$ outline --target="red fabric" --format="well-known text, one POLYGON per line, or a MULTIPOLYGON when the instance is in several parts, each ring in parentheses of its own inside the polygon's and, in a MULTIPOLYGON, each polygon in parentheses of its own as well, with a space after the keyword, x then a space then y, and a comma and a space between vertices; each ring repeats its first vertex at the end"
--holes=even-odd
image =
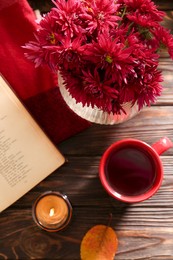
POLYGON ((33 63, 25 58, 24 54, 25 50, 21 46, 33 39, 33 33, 36 28, 35 15, 33 11, 26 0, 6 0, 1 2, 0 3, 0 71, 18 95, 26 105, 41 126, 53 141, 53 142, 57 143, 64 140, 72 135, 77 133, 83 130, 90 125, 90 123, 79 117, 70 110, 62 99, 62 98, 57 87, 57 79, 47 66, 43 67, 35 68, 33 63))

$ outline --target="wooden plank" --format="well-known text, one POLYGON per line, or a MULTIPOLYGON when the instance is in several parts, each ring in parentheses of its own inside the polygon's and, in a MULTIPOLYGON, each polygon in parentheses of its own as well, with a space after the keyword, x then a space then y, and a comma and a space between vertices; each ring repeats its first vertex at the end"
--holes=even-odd
POLYGON ((172 105, 173 103, 173 62, 171 59, 167 58, 161 58, 159 64, 159 70, 163 71, 162 72, 163 79, 164 79, 162 83, 163 89, 161 96, 157 99, 156 105, 172 105))
MULTIPOLYGON (((98 175, 99 164, 101 156, 93 156, 91 157, 82 157, 82 161, 80 157, 69 157, 69 162, 67 163, 43 181, 28 193, 9 208, 9 210, 12 209, 20 210, 21 207, 31 209, 34 202, 39 194, 45 191, 50 190, 57 190, 61 192, 65 192, 74 207, 99 207, 100 205, 105 208, 110 208, 112 207, 121 208, 126 206, 126 204, 117 201, 110 197, 103 188, 100 182, 98 175)), ((173 161, 171 156, 160 156, 163 163, 164 171, 164 179, 162 185, 157 194, 148 200, 135 205, 135 208, 139 209, 144 207, 150 211, 150 207, 155 208, 161 209, 163 206, 168 209, 173 207, 172 196, 173 198, 173 176, 172 171, 173 165, 173 161)), ((4 213, 2 211, 2 218, 4 213)))
MULTIPOLYGON (((153 106, 144 108, 140 113, 130 120, 120 124, 116 125, 101 125, 93 124, 90 128, 79 134, 65 141, 59 145, 60 150, 67 155, 90 155, 102 154, 105 149, 114 142, 120 139, 127 138, 135 138, 140 139, 151 144, 155 142, 163 136, 167 136, 173 139, 173 107, 161 106, 153 106)), ((170 151, 166 152, 168 154, 173 154, 172 148, 170 151)))
POLYGON ((39 9, 41 13, 44 13, 42 14, 49 12, 52 7, 54 7, 54 5, 51 0, 28 0, 29 3, 33 9, 34 10, 39 9))
POLYGON ((156 259, 169 260, 172 255, 173 231, 172 216, 171 212, 164 212, 164 207, 162 210, 150 207, 150 211, 144 208, 135 211, 130 207, 122 210, 116 209, 99 207, 95 208, 88 207, 80 207, 76 208, 71 222, 65 231, 54 233, 43 232, 33 224, 29 210, 23 210, 22 218, 16 215, 14 211, 9 212, 10 221, 6 220, 7 225, 4 226, 1 238, 0 256, 8 257, 8 259, 31 259, 36 257, 36 259, 54 259, 56 255, 56 259, 79 259, 81 241, 84 235, 93 225, 102 224, 107 224, 112 213, 111 225, 117 233, 119 242, 118 253, 117 251, 116 259, 126 260, 131 259, 135 260, 140 259, 156 259), (6 243, 8 235, 9 237, 10 235, 8 244, 6 243), (8 223, 10 223, 10 231, 9 233, 8 223))
MULTIPOLYGON (((48 12, 53 5, 51 0, 28 0, 28 1, 30 4, 34 9, 38 9, 38 8, 43 12, 48 12)), ((154 0, 153 2, 157 5, 159 9, 164 10, 172 10, 173 8, 173 2, 169 0, 166 1, 162 0, 154 0)))
POLYGON ((169 0, 163 1, 165 0, 154 0, 153 2, 157 5, 159 9, 164 10, 172 10, 173 8, 173 2, 169 0))

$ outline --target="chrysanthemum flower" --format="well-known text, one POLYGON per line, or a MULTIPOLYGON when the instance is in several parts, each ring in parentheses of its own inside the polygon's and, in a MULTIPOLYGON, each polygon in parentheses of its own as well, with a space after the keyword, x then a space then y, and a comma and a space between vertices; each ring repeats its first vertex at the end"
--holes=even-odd
POLYGON ((119 37, 112 39, 106 34, 101 34, 98 36, 98 40, 99 41, 88 44, 83 54, 86 59, 91 61, 97 66, 95 67, 100 66, 106 70, 107 74, 111 74, 112 80, 116 79, 118 84, 121 84, 122 81, 126 81, 126 75, 128 71, 132 69, 132 64, 134 60, 133 56, 131 55, 133 51, 133 47, 127 47, 126 48, 125 43, 119 41, 119 37))
POLYGON ((87 23, 86 31, 89 31, 91 34, 96 30, 101 32, 109 30, 109 28, 113 28, 117 25, 119 20, 121 20, 121 18, 115 13, 117 13, 118 5, 116 5, 114 0, 99 0, 95 1, 91 0, 87 0, 84 4, 85 13, 82 17, 87 19, 86 23, 87 23))
POLYGON ((80 18, 83 12, 82 6, 80 1, 76 0, 67 0, 69 1, 61 0, 57 0, 55 1, 51 1, 55 4, 56 8, 53 9, 56 13, 57 14, 53 17, 56 19, 56 22, 61 29, 64 35, 69 35, 72 37, 75 35, 79 34, 82 32, 84 32, 83 27, 82 21, 80 18))
POLYGON ((173 36, 171 35, 169 30, 164 28, 163 27, 158 25, 158 26, 152 29, 152 32, 155 37, 158 44, 157 48, 158 46, 160 49, 164 48, 166 49, 167 47, 168 51, 168 52, 171 58, 173 59, 173 36))
POLYGON ((153 1, 149 0, 117 0, 117 3, 122 5, 123 7, 127 9, 127 13, 136 12, 141 14, 142 15, 146 14, 146 15, 150 14, 150 19, 157 22, 162 21, 163 18, 165 14, 163 11, 159 11, 153 1))
POLYGON ((64 80, 65 86, 73 98, 85 105, 97 106, 101 110, 118 114, 125 110, 123 108, 124 103, 129 102, 133 105, 138 104, 139 111, 144 106, 155 102, 157 97, 161 94, 162 88, 161 83, 163 80, 161 73, 158 69, 159 57, 159 50, 166 47, 171 58, 173 59, 173 38, 170 31, 162 27, 160 23, 163 19, 164 13, 158 10, 155 4, 150 0, 60 0, 53 0, 55 7, 48 13, 43 18, 39 23, 38 29, 35 33, 35 39, 26 44, 27 51, 26 56, 34 62, 36 66, 47 64, 55 73, 59 70, 64 80))

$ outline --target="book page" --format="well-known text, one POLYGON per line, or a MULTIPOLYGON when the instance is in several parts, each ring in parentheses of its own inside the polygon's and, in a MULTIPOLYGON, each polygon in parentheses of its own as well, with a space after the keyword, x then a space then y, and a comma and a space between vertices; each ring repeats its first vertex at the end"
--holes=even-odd
POLYGON ((53 144, 36 122, 0 74, 0 212, 9 206, 59 167, 65 162, 65 158, 53 144))

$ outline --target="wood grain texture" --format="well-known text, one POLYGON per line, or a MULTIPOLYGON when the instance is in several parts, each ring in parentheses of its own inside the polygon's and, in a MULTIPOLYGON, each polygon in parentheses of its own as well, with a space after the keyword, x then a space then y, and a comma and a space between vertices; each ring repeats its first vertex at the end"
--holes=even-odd
MULTIPOLYGON (((159 66, 163 73, 164 78, 162 95, 158 98, 157 102, 150 107, 146 107, 136 116, 132 119, 119 125, 107 126, 94 124, 89 128, 83 132, 61 143, 59 148, 66 158, 67 162, 24 196, 11 206, 0 214, 0 259, 51 259, 74 260, 80 259, 80 243, 85 233, 93 226, 99 224, 108 224, 111 217, 111 225, 117 233, 119 242, 118 250, 115 259, 120 260, 173 260, 173 148, 166 152, 161 157, 164 169, 164 177, 162 185, 158 192, 154 196, 148 200, 143 202, 131 205, 119 202, 110 197, 103 188, 99 180, 98 175, 99 162, 103 153, 109 145, 118 140, 129 137, 141 139, 151 145, 163 136, 167 136, 173 140, 173 62, 163 53, 159 66), (66 229, 55 233, 50 233, 40 230, 35 224, 32 218, 32 206, 36 198, 43 192, 50 190, 58 190, 68 195, 73 207, 73 214, 71 222, 66 229)), ((173 9, 173 3, 170 1, 155 1, 162 9, 169 10, 173 9)), ((173 29, 172 15, 172 11, 167 11, 167 17, 164 22, 168 28, 173 29)), ((36 5, 41 4, 42 8, 47 10, 46 3, 51 1, 31 1, 36 5)))
MULTIPOLYGON (((34 10, 35 9, 40 9, 42 13, 48 12, 53 5, 52 1, 50 0, 28 0, 28 1, 34 10)), ((169 0, 165 1, 163 0, 154 0, 153 2, 157 5, 159 9, 164 10, 172 10, 173 8, 173 2, 169 0)))
POLYGON ((165 0, 154 0, 153 2, 157 5, 159 9, 167 11, 165 10, 173 10, 173 2, 168 0, 164 1, 165 0))

